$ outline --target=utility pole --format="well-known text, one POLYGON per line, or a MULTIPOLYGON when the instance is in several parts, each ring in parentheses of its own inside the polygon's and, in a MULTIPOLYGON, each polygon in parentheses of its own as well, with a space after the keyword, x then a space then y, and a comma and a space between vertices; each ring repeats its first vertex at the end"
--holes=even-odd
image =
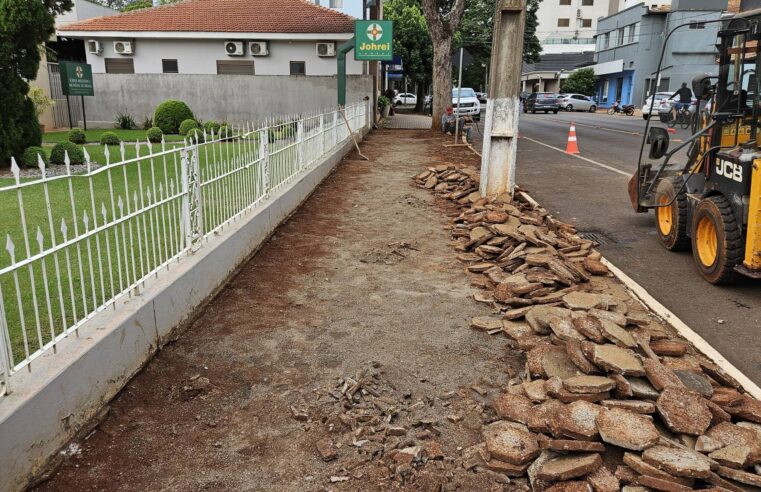
POLYGON ((496 196, 506 193, 512 194, 515 187, 515 163, 517 147, 517 134, 519 111, 519 96, 522 64, 523 38, 525 20, 526 0, 497 0, 494 22, 494 34, 492 46, 490 90, 487 106, 482 155, 480 190, 482 196, 496 196))

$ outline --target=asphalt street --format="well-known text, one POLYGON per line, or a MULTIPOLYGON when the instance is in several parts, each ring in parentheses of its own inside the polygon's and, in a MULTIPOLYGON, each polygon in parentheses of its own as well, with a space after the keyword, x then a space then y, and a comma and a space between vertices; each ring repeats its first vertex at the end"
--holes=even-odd
MULTIPOLYGON (((651 293, 657 299, 699 334, 756 383, 761 385, 761 282, 748 280, 732 287, 716 287, 705 282, 695 270, 690 253, 671 253, 662 248, 655 233, 653 214, 637 214, 633 212, 627 193, 628 176, 634 172, 645 123, 641 117, 580 113, 521 114, 518 153, 517 182, 556 216, 575 225, 580 231, 598 234, 603 242, 599 249, 612 262, 651 293), (584 160, 564 154, 571 120, 575 122, 578 144, 584 160)), ((672 138, 679 141, 689 136, 686 130, 679 130, 672 138)))

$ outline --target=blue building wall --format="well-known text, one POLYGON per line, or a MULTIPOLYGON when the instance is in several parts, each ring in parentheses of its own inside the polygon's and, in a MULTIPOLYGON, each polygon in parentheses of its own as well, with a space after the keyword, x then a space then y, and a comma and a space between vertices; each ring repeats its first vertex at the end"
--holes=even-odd
POLYGON ((618 89, 619 79, 621 79, 621 94, 620 96, 621 104, 636 104, 633 100, 633 95, 635 84, 635 70, 626 70, 622 72, 599 76, 597 86, 597 95, 598 107, 605 108, 612 106, 616 99, 618 89), (608 83, 607 94, 603 94, 606 79, 608 83))

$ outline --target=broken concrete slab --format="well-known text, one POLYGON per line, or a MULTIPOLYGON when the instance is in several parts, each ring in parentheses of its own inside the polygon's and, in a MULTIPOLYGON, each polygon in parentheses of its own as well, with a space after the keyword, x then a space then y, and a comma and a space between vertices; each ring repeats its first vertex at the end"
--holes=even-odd
POLYGON ((545 380, 536 380, 522 383, 523 388, 526 395, 532 402, 536 403, 540 403, 545 401, 548 397, 545 387, 545 380))
POLYGON ((503 327, 503 323, 502 319, 496 317, 488 316, 479 316, 471 319, 470 326, 475 329, 483 331, 501 330, 503 327))
POLYGON ((657 410, 666 426, 673 432, 691 435, 701 435, 707 430, 711 423, 712 415, 704 399, 700 394, 683 387, 669 386, 663 390, 656 403, 657 410))
POLYGON ((596 438, 598 434, 596 422, 596 418, 604 409, 598 405, 584 401, 577 401, 559 408, 554 416, 550 417, 549 426, 557 436, 564 436, 576 439, 586 440, 596 438))
POLYGON ((483 428, 483 434, 487 449, 492 456, 498 460, 507 462, 514 465, 521 465, 526 464, 538 456, 540 452, 536 436, 532 433, 524 426, 510 422, 503 421, 499 421, 488 425, 483 428))
POLYGON ((566 379, 580 374, 580 372, 574 363, 571 361, 563 347, 545 343, 538 346, 528 352, 526 366, 532 376, 548 378, 557 377, 561 379, 566 379))
POLYGON ((749 466, 758 455, 754 453, 754 449, 749 446, 740 444, 733 444, 712 452, 707 456, 724 466, 737 469, 743 469, 749 466))
POLYGON ((525 315, 526 321, 537 334, 544 335, 548 335, 552 333, 549 323, 555 317, 563 318, 570 317, 570 310, 554 306, 540 305, 538 306, 532 306, 530 310, 525 315))
POLYGON ((542 449, 567 452, 605 452, 605 446, 601 443, 594 441, 584 441, 568 439, 546 439, 539 439, 539 447, 542 449))
POLYGON ((566 352, 569 358, 580 371, 586 374, 596 373, 600 371, 592 362, 587 359, 583 352, 581 344, 578 340, 567 340, 565 345, 566 347, 566 352))
POLYGON ((652 402, 640 400, 604 400, 599 403, 606 408, 611 409, 617 408, 635 413, 644 414, 651 414, 656 412, 656 406, 652 402))
POLYGON ((576 454, 557 457, 544 462, 539 468, 537 472, 537 478, 551 482, 566 480, 583 476, 588 474, 598 469, 602 464, 601 454, 593 453, 591 454, 576 454))
POLYGON ((610 344, 599 345, 595 344, 592 350, 592 362, 602 368, 622 375, 641 376, 645 374, 642 363, 633 351, 610 344))
POLYGON ((731 480, 755 487, 761 487, 761 475, 734 469, 720 465, 716 471, 718 475, 731 480))
POLYGON ((673 492, 691 492, 694 490, 690 487, 685 486, 666 480, 646 475, 639 477, 638 482, 642 485, 658 491, 673 492))
POLYGON ((524 424, 526 424, 533 407, 532 402, 524 396, 507 392, 502 394, 491 403, 495 411, 500 417, 524 424))
POLYGON ((607 319, 601 319, 601 328, 603 336, 615 344, 627 348, 637 348, 637 343, 634 338, 626 329, 607 319))
POLYGON ((545 492, 593 492, 591 486, 588 482, 584 481, 562 481, 554 484, 547 488, 545 492))
POLYGON ((739 404, 725 407, 724 410, 725 410, 732 415, 752 422, 761 424, 761 401, 752 398, 744 394, 739 404))
POLYGON ((573 322, 575 329, 591 340, 598 343, 605 343, 606 340, 602 333, 602 328, 600 320, 596 317, 585 315, 585 316, 573 318, 573 322))
POLYGON ((628 452, 624 454, 623 459, 624 463, 630 467, 639 474, 653 477, 669 481, 683 486, 692 487, 694 483, 694 479, 674 476, 658 468, 647 463, 638 455, 628 452))
POLYGON ((646 377, 655 388, 660 391, 669 386, 675 386, 682 387, 684 386, 680 379, 676 376, 672 370, 654 359, 646 359, 643 364, 646 377))
POLYGON ((615 303, 611 295, 599 294, 589 292, 575 291, 563 296, 563 304, 568 308, 574 310, 582 310, 586 311, 595 308, 607 309, 615 303))
POLYGON ((636 377, 629 377, 625 379, 629 384, 634 397, 652 400, 656 400, 661 393, 653 387, 647 379, 636 377))
POLYGON ((566 390, 573 393, 599 393, 609 391, 616 387, 616 382, 609 378, 601 376, 587 375, 580 375, 563 380, 563 385, 566 390))
POLYGON ((646 417, 625 410, 614 408, 601 411, 596 419, 597 428, 603 441, 625 449, 641 451, 653 446, 660 440, 660 435, 652 421, 646 417))
POLYGON ((660 340, 654 340, 650 342, 650 347, 658 356, 683 356, 687 351, 687 344, 674 340, 662 339, 660 340))
POLYGON ((647 463, 669 473, 680 477, 697 478, 706 478, 710 476, 712 469, 715 465, 705 456, 695 451, 687 449, 669 447, 658 445, 645 450, 642 455, 642 459, 647 463))
POLYGON ((579 341, 586 340, 586 337, 575 329, 570 317, 553 317, 549 323, 550 328, 557 338, 564 341, 571 340, 575 340, 579 341))
POLYGON ((612 311, 608 311, 599 309, 593 309, 588 310, 589 315, 596 317, 601 320, 606 319, 615 323, 622 327, 626 326, 627 322, 627 318, 623 314, 612 311))
POLYGON ((711 397, 713 393, 713 387, 709 379, 705 376, 701 374, 698 374, 692 371, 678 369, 673 371, 674 373, 684 386, 691 390, 696 392, 707 398, 711 397))

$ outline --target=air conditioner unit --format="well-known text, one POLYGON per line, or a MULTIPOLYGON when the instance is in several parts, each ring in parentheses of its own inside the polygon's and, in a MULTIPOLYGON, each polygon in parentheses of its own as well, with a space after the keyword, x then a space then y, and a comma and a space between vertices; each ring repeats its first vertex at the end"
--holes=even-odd
POLYGON ((87 43, 87 52, 90 54, 98 55, 102 54, 103 50, 103 48, 101 42, 96 40, 88 40, 87 43))
POLYGON ((317 56, 324 57, 331 57, 335 56, 335 42, 318 42, 316 45, 316 50, 317 56))
POLYGON ((132 55, 134 52, 134 47, 133 42, 129 41, 114 41, 113 46, 115 53, 122 55, 132 55))
POLYGON ((249 51, 252 56, 266 56, 269 54, 268 45, 268 41, 253 41, 249 43, 249 51))
POLYGON ((228 56, 244 56, 244 43, 240 41, 225 41, 225 51, 228 56))

